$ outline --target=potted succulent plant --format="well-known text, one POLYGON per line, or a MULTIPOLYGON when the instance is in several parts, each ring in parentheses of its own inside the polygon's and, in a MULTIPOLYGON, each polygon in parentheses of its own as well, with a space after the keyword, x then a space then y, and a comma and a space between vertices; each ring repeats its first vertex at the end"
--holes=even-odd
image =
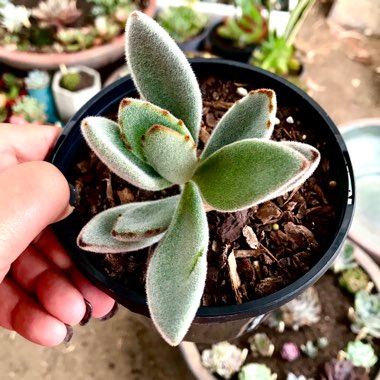
MULTIPOLYGON (((338 131, 320 108, 299 89, 273 75, 246 65, 220 60, 196 60, 191 63, 194 73, 184 55, 169 35, 152 20, 137 11, 128 18, 126 30, 126 56, 133 80, 129 77, 123 78, 102 91, 69 121, 53 153, 52 161, 76 186, 79 195, 78 212, 55 227, 56 233, 81 270, 95 283, 132 311, 148 316, 168 343, 176 346, 182 339, 210 341, 242 334, 259 323, 264 314, 293 298, 322 275, 337 253, 345 237, 352 215, 352 203, 349 172, 352 179, 352 171, 346 151, 338 131), (276 196, 285 208, 299 209, 289 198, 317 167, 321 155, 316 148, 306 143, 269 140, 276 122, 276 93, 281 102, 290 102, 308 115, 309 135, 318 124, 318 141, 324 155, 320 175, 332 201, 328 201, 320 187, 311 180, 308 196, 312 204, 303 202, 300 213, 312 217, 311 228, 322 237, 319 251, 312 259, 308 252, 297 252, 297 275, 293 276, 291 267, 287 267, 288 277, 275 275, 263 267, 268 263, 281 262, 262 244, 270 235, 274 238, 295 236, 315 252, 314 234, 304 226, 296 227, 296 219, 276 226, 276 207, 266 201, 276 196), (194 72, 200 78, 214 74, 227 81, 217 94, 213 88, 209 92, 218 100, 221 95, 240 98, 237 103, 220 101, 215 108, 226 110, 232 106, 219 121, 210 138, 204 138, 209 132, 201 127, 202 97, 194 72), (199 307, 201 300, 203 305, 211 304, 202 295, 212 278, 206 277, 208 259, 215 260, 229 269, 230 278, 220 277, 222 289, 226 283, 234 285, 224 299, 231 301, 231 290, 235 297, 230 305, 199 307), (262 274, 251 282, 254 289, 246 288, 236 270, 238 258, 243 258, 243 264, 254 264, 262 274), (258 237, 248 222, 249 215, 255 216, 258 209, 251 206, 264 201, 265 209, 258 214, 269 221, 258 237), (220 232, 237 234, 234 244, 224 244, 217 239, 220 232), (251 249, 236 251, 240 237, 245 237, 251 249), (80 155, 87 150, 85 140, 96 155, 85 158, 80 155), (146 284, 148 307, 144 295, 135 291, 142 284, 146 284), (137 267, 137 272, 125 277, 118 276, 125 269, 134 271, 137 267), (230 87, 237 83, 245 83, 249 89, 230 87), (262 264, 253 257, 267 256, 262 264), (325 161, 334 154, 334 164, 325 161), (287 193, 287 203, 280 195, 287 193), (105 197, 99 196, 105 186, 105 197), (138 92, 144 100, 136 99, 138 92), (247 293, 258 291, 253 297, 247 293)), ((293 255, 295 240, 279 243, 293 255)), ((290 129, 298 125, 293 119, 282 117, 290 129)), ((208 274, 218 277, 217 268, 209 266, 208 274)), ((215 80, 205 80, 202 86, 204 92, 215 80)), ((298 138, 307 143, 312 137, 302 133, 298 138)), ((292 259, 284 258, 280 265, 292 265, 292 259)), ((281 128, 285 136, 298 135, 281 128)), ((206 115, 206 123, 211 124, 212 115, 206 115)))
POLYGON ((266 18, 262 15, 262 8, 259 2, 250 0, 236 0, 236 15, 225 18, 225 20, 214 25, 210 30, 207 40, 208 46, 212 52, 223 57, 243 62, 247 62, 252 52, 266 38, 268 31, 268 26, 266 18))
POLYGON ((313 0, 300 0, 292 11, 283 34, 279 36, 276 31, 270 30, 267 38, 262 43, 259 48, 252 52, 250 63, 254 65, 277 74, 288 77, 300 75, 303 69, 302 62, 296 52, 294 41, 296 33, 302 21, 306 16, 309 10, 315 1, 313 0))
POLYGON ((208 17, 206 14, 197 12, 194 8, 194 0, 191 0, 188 5, 170 6, 163 8, 157 13, 156 18, 157 22, 164 28, 177 43, 183 51, 197 51, 205 38, 207 34, 208 17))
POLYGON ((53 123, 57 122, 58 119, 56 113, 53 96, 50 83, 50 77, 48 73, 49 72, 37 70, 32 70, 34 71, 29 72, 27 77, 25 79, 25 85, 29 95, 44 104, 46 109, 47 119, 48 122, 53 123))
POLYGON ((258 330, 239 339, 229 342, 222 342, 209 346, 185 342, 180 345, 181 352, 196 380, 237 379, 241 380, 250 379, 270 380, 275 374, 277 379, 298 380, 311 378, 329 380, 357 379, 361 380, 378 379, 380 375, 379 359, 380 355, 380 269, 364 251, 348 240, 343 249, 329 272, 314 286, 309 288, 298 297, 271 314, 263 325, 258 330))
POLYGON ((77 5, 77 0, 48 0, 28 1, 21 5, 15 5, 9 0, 3 0, 0 4, 0 60, 10 66, 25 70, 39 69, 54 70, 61 64, 72 65, 79 64, 99 68, 113 62, 122 57, 124 48, 123 28, 129 13, 136 9, 142 9, 152 17, 156 7, 155 0, 144 1, 138 0, 114 0, 110 1, 94 0, 81 1, 77 5))
POLYGON ((72 117, 85 103, 99 92, 101 88, 101 80, 99 72, 89 67, 79 65, 68 68, 61 66, 61 70, 57 71, 53 76, 52 87, 54 97, 60 118, 65 121, 72 117))

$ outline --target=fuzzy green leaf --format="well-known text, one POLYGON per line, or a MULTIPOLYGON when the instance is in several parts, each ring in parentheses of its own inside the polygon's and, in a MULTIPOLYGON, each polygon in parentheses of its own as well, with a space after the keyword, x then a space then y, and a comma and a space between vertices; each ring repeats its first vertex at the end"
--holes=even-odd
POLYGON ((140 12, 135 11, 128 18, 126 29, 126 58, 135 84, 142 97, 154 104, 169 111, 176 117, 182 120, 190 132, 195 142, 197 143, 202 113, 202 102, 200 89, 195 76, 185 56, 169 34, 158 25, 154 20, 140 12))
POLYGON ((192 181, 185 185, 179 205, 167 232, 155 251, 148 266, 146 287, 148 303, 152 320, 160 333, 169 344, 176 345, 182 340, 192 322, 199 306, 205 283, 207 266, 208 228, 206 215, 198 188, 192 181))
POLYGON ((272 198, 274 194, 280 192, 287 184, 304 171, 308 164, 304 156, 293 149, 287 147, 278 142, 268 141, 260 139, 246 139, 227 145, 214 153, 201 163, 194 175, 193 179, 198 185, 205 200, 211 207, 221 211, 234 211, 246 208, 272 198))
POLYGON ((308 162, 308 165, 302 173, 291 182, 287 186, 287 187, 282 189, 281 193, 275 196, 282 195, 289 191, 290 191, 297 187, 301 185, 311 176, 318 166, 320 161, 320 154, 318 150, 312 146, 307 144, 293 141, 284 141, 280 143, 301 153, 305 157, 308 162))
POLYGON ((269 139, 272 135, 277 107, 276 96, 273 90, 266 89, 260 89, 251 92, 233 105, 221 119, 218 123, 206 145, 202 154, 201 159, 203 160, 222 147, 237 141, 250 138, 258 138, 269 139))
POLYGON ((168 227, 171 221, 179 201, 179 196, 173 196, 167 198, 154 201, 136 202, 126 204, 122 214, 117 220, 112 231, 112 235, 117 239, 125 241, 136 241, 158 235, 165 231, 168 227))
POLYGON ((119 113, 118 118, 122 136, 124 141, 131 146, 133 152, 144 161, 144 156, 141 145, 141 138, 147 131, 151 127, 156 124, 163 125, 174 130, 183 135, 189 134, 189 132, 182 121, 176 118, 167 111, 148 102, 130 98, 127 98, 122 100, 119 107, 119 113))
POLYGON ((126 205, 122 205, 104 211, 98 214, 87 223, 83 228, 77 238, 77 245, 84 250, 99 253, 120 253, 138 250, 149 246, 161 240, 164 235, 164 233, 151 237, 142 239, 137 241, 131 241, 127 242, 116 239, 112 236, 113 227, 120 216, 125 210, 126 205))
POLYGON ((196 146, 193 140, 189 134, 185 136, 164 126, 158 125, 153 125, 144 136, 142 144, 144 154, 148 163, 163 177, 175 184, 182 184, 190 180, 195 170, 198 160, 196 154, 196 146))
POLYGON ((110 120, 103 117, 87 117, 82 121, 81 128, 83 136, 90 147, 108 168, 120 177, 134 185, 143 189, 155 191, 163 189, 172 185, 172 184, 162 177, 151 167, 141 160, 128 149, 122 141, 118 124, 110 120))

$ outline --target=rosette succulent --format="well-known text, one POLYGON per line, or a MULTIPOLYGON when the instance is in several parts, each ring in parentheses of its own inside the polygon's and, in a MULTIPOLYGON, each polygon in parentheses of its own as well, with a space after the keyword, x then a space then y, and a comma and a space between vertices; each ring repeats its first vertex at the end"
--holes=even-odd
POLYGON ((178 184, 182 192, 178 195, 154 201, 126 204, 109 209, 95 216, 81 231, 77 240, 79 247, 92 252, 113 253, 135 251, 159 242, 148 265, 146 284, 147 302, 153 322, 165 340, 172 345, 177 345, 186 334, 199 306, 205 283, 207 267, 207 253, 209 238, 206 208, 224 212, 240 210, 288 192, 303 183, 318 165, 320 154, 314 147, 296 142, 277 142, 269 140, 274 126, 276 110, 276 95, 271 89, 260 89, 252 92, 234 104, 219 122, 200 156, 196 154, 202 111, 202 100, 199 86, 189 63, 174 41, 155 21, 139 12, 134 12, 128 19, 126 29, 126 58, 141 99, 126 98, 120 102, 117 122, 101 117, 86 117, 81 124, 82 133, 89 146, 114 173, 139 188, 156 191, 178 184))

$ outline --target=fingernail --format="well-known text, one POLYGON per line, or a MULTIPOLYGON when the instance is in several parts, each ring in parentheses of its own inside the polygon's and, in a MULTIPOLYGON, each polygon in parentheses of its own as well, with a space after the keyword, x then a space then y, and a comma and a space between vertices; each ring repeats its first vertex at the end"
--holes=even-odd
POLYGON ((82 326, 86 325, 90 320, 92 316, 92 308, 93 310, 91 303, 85 299, 84 300, 86 306, 86 310, 83 318, 80 322, 79 325, 82 326))
POLYGON ((70 206, 74 207, 76 206, 77 196, 77 192, 75 188, 72 184, 69 184, 70 194, 69 202, 70 206))
POLYGON ((65 324, 67 331, 67 333, 65 339, 64 338, 63 343, 69 343, 73 336, 73 330, 72 326, 65 324))
POLYGON ((101 321, 106 321, 110 319, 118 312, 119 308, 119 305, 116 301, 113 307, 110 311, 109 313, 108 313, 104 316, 98 319, 101 321))

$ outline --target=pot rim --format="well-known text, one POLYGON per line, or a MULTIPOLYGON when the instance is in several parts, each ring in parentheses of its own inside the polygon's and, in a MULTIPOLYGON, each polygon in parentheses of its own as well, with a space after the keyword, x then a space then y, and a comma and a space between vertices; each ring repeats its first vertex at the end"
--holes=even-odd
MULTIPOLYGON (((280 306, 295 297, 321 277, 332 263, 344 241, 351 223, 355 200, 355 187, 352 167, 346 146, 337 128, 325 111, 309 96, 296 86, 284 79, 274 74, 253 66, 239 62, 221 59, 214 59, 197 58, 189 60, 192 65, 206 64, 210 65, 231 66, 235 69, 248 69, 257 74, 263 75, 288 87, 299 96, 303 98, 318 112, 334 135, 341 152, 346 167, 348 187, 347 204, 341 218, 338 222, 340 226, 329 247, 324 254, 313 266, 310 270, 298 279, 275 293, 242 304, 222 306, 203 306, 198 309, 194 322, 199 323, 207 323, 214 321, 232 320, 247 316, 261 315, 280 306)), ((144 297, 128 289, 109 277, 104 275, 98 270, 90 270, 89 263, 84 254, 79 256, 70 252, 70 246, 60 238, 61 242, 85 275, 90 277, 92 281, 117 300, 128 298, 131 304, 126 307, 144 315, 149 315, 144 297)), ((54 165, 57 160, 57 155, 64 141, 74 127, 86 114, 87 109, 103 98, 109 97, 115 89, 130 79, 129 75, 118 80, 101 91, 80 109, 68 122, 56 144, 51 159, 54 165)), ((98 114, 101 114, 108 105, 98 108, 98 114)), ((60 222, 54 226, 55 232, 59 231, 60 222)))

